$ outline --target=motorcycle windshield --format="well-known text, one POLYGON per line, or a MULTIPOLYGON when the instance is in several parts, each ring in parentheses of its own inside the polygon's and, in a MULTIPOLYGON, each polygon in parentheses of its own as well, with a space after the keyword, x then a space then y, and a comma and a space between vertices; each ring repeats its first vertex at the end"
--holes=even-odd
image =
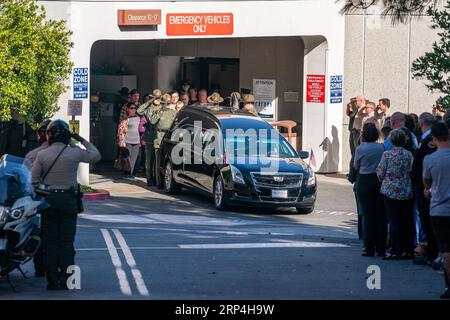
POLYGON ((34 196, 34 188, 32 185, 31 181, 30 162, 26 159, 9 155, 5 155, 0 158, 0 205, 5 206, 10 206, 19 198, 26 196, 34 196))

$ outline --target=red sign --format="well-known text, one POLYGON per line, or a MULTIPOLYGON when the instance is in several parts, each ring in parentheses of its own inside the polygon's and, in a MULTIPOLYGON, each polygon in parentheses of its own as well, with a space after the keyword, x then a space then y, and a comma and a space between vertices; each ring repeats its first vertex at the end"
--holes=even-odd
POLYGON ((234 22, 232 13, 179 13, 175 14, 167 14, 166 19, 166 32, 168 36, 185 36, 220 35, 232 35, 234 22))
POLYGON ((157 25, 161 24, 161 10, 124 10, 120 9, 122 10, 118 10, 118 26, 148 26, 157 25))
POLYGON ((325 75, 307 75, 307 83, 306 102, 319 103, 324 103, 325 101, 325 75))

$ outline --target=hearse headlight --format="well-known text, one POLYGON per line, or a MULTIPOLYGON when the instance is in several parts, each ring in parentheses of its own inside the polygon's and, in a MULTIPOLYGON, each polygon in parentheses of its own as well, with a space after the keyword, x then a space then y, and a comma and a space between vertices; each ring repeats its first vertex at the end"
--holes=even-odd
POLYGON ((312 168, 310 167, 308 167, 308 175, 309 177, 307 181, 307 185, 315 185, 316 181, 315 174, 312 168))
POLYGON ((230 165, 232 176, 232 178, 233 182, 241 184, 245 184, 244 178, 242 174, 239 169, 232 165, 230 165))
POLYGON ((24 207, 18 207, 20 208, 16 208, 10 211, 10 214, 9 212, 10 217, 16 220, 21 219, 24 213, 24 207))

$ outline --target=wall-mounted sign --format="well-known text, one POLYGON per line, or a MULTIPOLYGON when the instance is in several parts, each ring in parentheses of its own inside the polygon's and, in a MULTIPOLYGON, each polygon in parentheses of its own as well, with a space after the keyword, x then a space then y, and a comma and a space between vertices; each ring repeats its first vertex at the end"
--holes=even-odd
POLYGON ((83 100, 68 100, 68 104, 67 115, 70 116, 81 116, 82 114, 82 104, 83 100))
POLYGON ((122 10, 118 10, 118 26, 152 26, 161 24, 161 10, 126 10, 120 9, 122 10))
POLYGON ((79 134, 80 132, 80 121, 78 120, 69 120, 69 128, 71 133, 74 133, 79 134))
POLYGON ((276 103, 276 80, 272 79, 253 79, 253 93, 256 98, 255 107, 258 112, 259 116, 268 120, 276 120, 277 116, 276 103))
POLYGON ((299 92, 297 91, 285 91, 284 94, 284 102, 299 102, 299 92))
POLYGON ((342 79, 343 79, 342 75, 337 75, 335 76, 331 76, 330 79, 330 103, 342 103, 343 82, 342 79))
POLYGON ((88 82, 89 74, 88 68, 73 68, 73 99, 84 99, 88 98, 88 88, 89 80, 88 82))
POLYGON ((193 36, 212 35, 232 35, 234 22, 232 13, 178 13, 174 14, 167 14, 166 19, 166 34, 169 36, 188 36, 195 35, 193 36))
POLYGON ((306 102, 317 103, 324 103, 325 101, 325 75, 307 75, 306 84, 306 102))

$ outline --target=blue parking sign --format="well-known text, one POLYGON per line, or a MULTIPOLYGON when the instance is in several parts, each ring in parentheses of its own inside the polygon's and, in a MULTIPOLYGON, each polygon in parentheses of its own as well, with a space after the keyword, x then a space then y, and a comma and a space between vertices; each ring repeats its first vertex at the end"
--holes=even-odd
POLYGON ((342 103, 342 101, 343 77, 342 75, 334 75, 336 76, 331 76, 330 81, 330 103, 342 103))
POLYGON ((74 68, 73 71, 73 99, 84 99, 88 98, 88 83, 89 73, 88 68, 74 68))

